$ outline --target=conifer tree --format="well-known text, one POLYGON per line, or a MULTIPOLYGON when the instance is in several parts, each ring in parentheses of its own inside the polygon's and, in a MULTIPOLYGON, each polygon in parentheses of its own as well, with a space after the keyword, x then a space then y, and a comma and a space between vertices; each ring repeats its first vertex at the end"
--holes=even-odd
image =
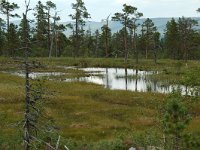
POLYGON ((110 49, 109 51, 110 46, 111 34, 111 29, 107 26, 109 25, 103 25, 101 28, 102 31, 101 36, 101 40, 103 45, 103 49, 105 49, 105 55, 103 56, 108 57, 109 57, 110 49))
POLYGON ((60 50, 65 48, 62 46, 64 46, 66 41, 66 37, 63 32, 66 30, 66 26, 62 25, 64 24, 60 24, 56 23, 60 20, 60 18, 57 14, 57 11, 56 11, 54 16, 53 19, 53 23, 51 25, 52 32, 50 46, 49 57, 51 57, 53 48, 55 48, 55 57, 57 57, 61 55, 61 51, 63 50, 60 50))
POLYGON ((108 57, 109 55, 109 43, 110 35, 109 34, 111 30, 109 27, 109 20, 110 14, 106 19, 106 24, 101 27, 101 29, 103 33, 102 35, 104 35, 104 41, 105 53, 105 57, 108 57))
POLYGON ((131 18, 133 14, 134 16, 134 14, 137 9, 135 7, 128 5, 124 4, 123 6, 122 13, 115 13, 113 17, 112 18, 113 21, 119 21, 123 24, 124 34, 124 51, 125 59, 125 63, 127 63, 129 50, 128 49, 128 45, 127 41, 128 35, 127 29, 131 22, 131 18))
POLYGON ((169 97, 166 103, 166 104, 163 121, 163 128, 167 138, 166 141, 168 143, 164 144, 166 145, 165 149, 176 150, 185 149, 181 146, 181 142, 183 139, 183 132, 186 128, 188 126, 189 122, 191 119, 191 117, 186 106, 183 101, 183 98, 180 91, 174 91, 169 97))
POLYGON ((137 29, 140 25, 140 24, 136 22, 144 15, 142 13, 138 12, 137 13, 137 9, 135 6, 135 11, 134 15, 131 19, 131 21, 129 25, 129 27, 131 31, 132 33, 133 31, 134 38, 133 39, 134 43, 133 41, 134 45, 133 43, 134 47, 134 51, 136 59, 136 64, 138 64, 138 58, 139 60, 138 55, 137 40, 137 32, 136 34, 137 29))
POLYGON ((154 59, 154 63, 157 64, 157 52, 160 47, 160 33, 156 31, 154 34, 154 44, 153 51, 154 59))
POLYGON ((172 55, 172 56, 175 60, 178 56, 178 60, 180 58, 179 43, 179 34, 178 25, 173 17, 172 20, 168 22, 167 21, 165 36, 165 42, 166 48, 167 48, 169 53, 168 54, 168 55, 172 55))
POLYGON ((8 56, 10 56, 14 57, 17 49, 19 45, 19 36, 17 32, 17 26, 12 23, 11 23, 9 27, 9 29, 7 35, 7 44, 8 56))
POLYGON ((51 20, 50 20, 52 17, 50 11, 51 13, 51 9, 56 9, 56 4, 52 3, 54 2, 48 1, 46 3, 47 17, 47 24, 48 28, 47 32, 48 46, 48 51, 50 56, 51 42, 51 20))
POLYGON ((74 27, 75 25, 75 35, 74 33, 75 39, 73 44, 74 48, 74 57, 78 57, 80 54, 81 38, 84 31, 83 30, 83 26, 85 25, 85 21, 83 20, 90 18, 90 14, 87 11, 86 6, 85 8, 85 3, 81 0, 76 0, 76 3, 72 3, 72 9, 76 12, 73 14, 68 15, 75 21, 74 27))
MULTIPOLYGON (((25 0, 25 7, 26 5, 25 13, 23 13, 23 20, 21 25, 22 35, 21 35, 23 40, 22 43, 23 47, 20 49, 24 50, 24 54, 25 86, 25 110, 23 124, 23 131, 24 135, 23 138, 24 150, 34 149, 38 149, 37 144, 38 143, 45 145, 47 149, 57 149, 59 144, 60 136, 59 136, 56 148, 53 147, 49 141, 44 140, 42 136, 41 135, 48 137, 49 133, 53 131, 53 127, 48 123, 52 123, 51 122, 47 116, 44 117, 43 111, 44 109, 45 101, 43 96, 44 94, 43 81, 42 83, 39 79, 33 83, 31 82, 30 75, 31 69, 38 67, 40 67, 40 63, 33 61, 33 63, 29 60, 30 52, 31 54, 29 26, 29 21, 27 17, 30 10, 29 6, 30 4, 30 0, 25 0)), ((44 146, 40 147, 40 148, 44 149, 44 146)))
POLYGON ((146 59, 148 59, 149 51, 149 49, 153 47, 154 41, 154 34, 156 31, 157 30, 152 20, 148 18, 143 22, 142 27, 143 25, 142 31, 143 37, 145 44, 145 53, 146 59))
POLYGON ((7 27, 7 31, 9 30, 10 22, 10 17, 12 18, 16 17, 20 17, 17 13, 13 13, 15 10, 19 8, 19 6, 15 3, 10 3, 9 1, 3 0, 1 1, 0 2, 1 3, 0 12, 4 15, 6 15, 7 27))
POLYGON ((83 43, 84 45, 83 50, 84 48, 84 52, 83 55, 91 57, 94 57, 95 55, 95 38, 92 33, 90 26, 89 28, 86 32, 84 36, 84 43, 83 43))
POLYGON ((114 52, 112 52, 115 57, 124 57, 123 53, 124 49, 124 31, 123 29, 121 30, 116 33, 115 33, 112 35, 111 44, 113 51, 114 52))
POLYGON ((194 27, 198 25, 198 22, 196 20, 189 18, 181 17, 183 18, 179 18, 178 22, 178 26, 180 39, 180 48, 182 52, 183 56, 182 57, 186 62, 190 57, 190 52, 191 54, 190 48, 191 50, 192 39, 195 32, 194 27))
POLYGON ((96 30, 95 33, 95 57, 98 57, 99 55, 100 39, 100 35, 99 30, 96 30))
POLYGON ((36 35, 37 45, 41 47, 39 48, 44 48, 44 50, 47 46, 46 47, 47 43, 46 45, 47 41, 47 35, 46 37, 48 30, 47 16, 45 11, 45 7, 40 0, 39 2, 38 0, 38 4, 36 6, 35 10, 36 12, 34 14, 36 18, 36 35))
POLYGON ((6 41, 5 34, 4 28, 5 26, 4 20, 0 18, 0 55, 3 55, 4 53, 5 39, 6 41))

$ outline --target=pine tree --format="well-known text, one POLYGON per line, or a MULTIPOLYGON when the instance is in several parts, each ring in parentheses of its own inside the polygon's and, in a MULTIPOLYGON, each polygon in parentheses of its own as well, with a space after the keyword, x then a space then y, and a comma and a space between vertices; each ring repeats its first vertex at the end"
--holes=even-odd
POLYGON ((110 33, 111 29, 109 27, 109 21, 110 15, 106 18, 105 22, 106 20, 106 24, 101 27, 102 33, 103 31, 102 35, 104 35, 104 43, 105 53, 105 57, 109 57, 109 47, 110 33))
POLYGON ((81 0, 76 0, 76 3, 72 3, 72 9, 76 12, 73 14, 68 15, 73 19, 71 20, 75 20, 75 25, 74 23, 75 28, 74 33, 75 31, 74 37, 75 35, 75 39, 73 44, 74 46, 74 57, 78 57, 80 54, 81 38, 83 34, 84 30, 83 32, 83 26, 85 25, 85 21, 83 20, 90 18, 90 14, 87 11, 86 6, 85 8, 85 3, 81 0))
POLYGON ((191 117, 185 104, 184 104, 182 96, 180 91, 174 91, 169 97, 166 104, 163 121, 163 128, 166 135, 166 149, 175 150, 179 150, 184 148, 180 145, 182 140, 183 140, 183 131, 185 130, 191 119, 191 117))
POLYGON ((56 48, 56 57, 60 57, 62 55, 65 48, 67 44, 67 38, 65 34, 61 31, 57 31, 56 34, 56 39, 55 39, 57 44, 55 45, 57 45, 56 48))
POLYGON ((154 35, 154 44, 153 51, 154 59, 154 63, 157 64, 157 52, 160 47, 160 33, 159 32, 155 32, 154 35))
POLYGON ((110 51, 109 49, 110 47, 111 33, 111 29, 107 26, 109 25, 103 25, 101 28, 102 31, 101 36, 101 40, 103 45, 102 46, 105 51, 104 53, 106 54, 103 56, 108 57, 109 57, 110 53, 109 55, 110 51))
POLYGON ((94 57, 95 55, 95 38, 92 33, 90 26, 89 28, 86 32, 84 36, 84 48, 83 46, 84 51, 83 55, 91 57, 94 57))
MULTIPOLYGON (((25 28, 24 30, 24 25, 26 22, 25 18, 23 17, 21 20, 20 24, 19 25, 19 31, 18 32, 20 41, 23 42, 21 41, 25 41, 25 39, 23 38, 25 38, 23 34, 25 31, 24 32, 25 28)), ((28 22, 27 27, 28 33, 31 33, 32 31, 30 26, 30 22, 33 22, 29 20, 27 20, 28 22)), ((30 39, 31 38, 30 34, 28 34, 28 38, 30 39)), ((20 44, 23 45, 23 44, 24 43, 20 44)))
POLYGON ((95 33, 95 57, 99 57, 99 53, 100 43, 100 35, 99 30, 96 30, 95 33))
POLYGON ((138 64, 138 58, 139 60, 138 55, 137 40, 137 32, 136 34, 137 29, 140 25, 140 24, 136 22, 144 15, 142 13, 138 12, 137 13, 137 8, 135 8, 135 12, 133 17, 131 18, 131 22, 129 26, 129 27, 132 33, 133 30, 134 39, 133 37, 134 41, 133 40, 134 45, 134 51, 136 59, 136 64, 138 64))
POLYGON ((124 30, 122 29, 116 33, 115 32, 112 36, 111 43, 111 45, 113 52, 112 52, 115 57, 124 57, 123 53, 124 54, 123 50, 124 52, 124 30))
POLYGON ((178 26, 180 38, 180 47, 181 45, 180 49, 182 50, 183 56, 182 56, 185 61, 187 61, 190 57, 190 56, 191 50, 190 52, 191 47, 190 47, 193 42, 192 41, 193 36, 195 32, 195 30, 193 28, 198 25, 198 22, 197 21, 190 18, 189 18, 181 17, 183 18, 179 18, 178 22, 178 26))
POLYGON ((7 35, 7 44, 8 56, 10 56, 14 57, 17 49, 19 45, 19 36, 17 32, 17 26, 12 23, 11 23, 9 27, 9 29, 7 35))
POLYGON ((59 18, 61 17, 57 16, 57 12, 55 12, 55 14, 53 18, 53 23, 51 25, 52 32, 50 46, 49 57, 51 57, 53 48, 55 48, 55 57, 57 57, 61 55, 61 51, 65 48, 62 46, 64 46, 66 41, 66 37, 63 32, 66 30, 66 26, 62 25, 64 24, 60 24, 56 23, 61 19, 59 18))
POLYGON ((145 43, 145 51, 146 59, 148 59, 149 52, 149 48, 150 49, 153 47, 154 43, 154 33, 156 32, 156 28, 152 20, 148 18, 143 22, 142 26, 144 27, 142 29, 143 39, 145 43))
POLYGON ((17 13, 13 13, 15 10, 19 8, 19 6, 15 3, 11 3, 5 0, 2 0, 0 3, 1 3, 0 12, 5 15, 6 15, 7 20, 6 18, 7 24, 7 32, 9 30, 10 22, 10 16, 12 18, 16 17, 20 17, 17 13))
POLYGON ((47 1, 46 3, 47 17, 47 22, 48 28, 47 32, 48 46, 49 57, 51 57, 50 54, 51 54, 50 49, 51 51, 51 24, 50 19, 52 18, 50 13, 51 11, 51 9, 56 9, 56 5, 52 2, 51 1, 47 1))
POLYGON ((137 9, 135 7, 128 5, 124 4, 123 6, 122 13, 115 13, 113 17, 112 18, 113 21, 119 21, 123 24, 124 34, 124 51, 125 59, 125 63, 127 63, 129 50, 128 49, 128 45, 127 41, 128 35, 127 29, 131 22, 131 16, 134 15, 134 14, 137 9))
POLYGON ((3 55, 4 54, 5 40, 6 40, 4 28, 5 27, 5 23, 3 19, 0 18, 0 55, 3 55))

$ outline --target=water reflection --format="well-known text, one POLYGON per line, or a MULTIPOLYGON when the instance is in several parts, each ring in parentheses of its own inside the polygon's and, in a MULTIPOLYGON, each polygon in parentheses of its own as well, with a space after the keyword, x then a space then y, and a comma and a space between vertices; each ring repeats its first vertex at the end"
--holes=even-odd
MULTIPOLYGON (((191 91, 191 88, 186 86, 180 85, 171 85, 166 82, 168 81, 161 81, 153 80, 147 76, 150 75, 157 74, 160 72, 152 71, 144 71, 136 69, 118 68, 79 68, 77 69, 82 70, 86 72, 89 76, 84 77, 70 78, 64 79, 64 81, 62 77, 62 81, 68 82, 79 81, 89 82, 102 85, 106 88, 113 89, 125 90, 129 90, 139 92, 152 92, 165 93, 169 93, 173 91, 173 89, 176 89, 181 88, 182 90, 182 94, 187 95, 193 95, 191 91)), ((32 72, 34 73, 30 73, 30 77, 34 79, 36 78, 46 76, 44 77, 55 76, 61 76, 66 74, 67 73, 55 72, 42 72, 44 73, 36 72, 32 72)), ((13 74, 24 77, 24 73, 22 72, 19 72, 15 73, 11 73, 13 74)))
POLYGON ((182 89, 182 94, 187 95, 191 95, 191 89, 185 86, 181 85, 170 85, 165 81, 159 81, 148 78, 148 75, 158 74, 158 72, 156 71, 144 71, 136 69, 118 68, 81 68, 79 69, 89 73, 92 76, 71 79, 67 79, 64 81, 70 81, 70 82, 74 81, 78 81, 91 82, 97 84, 104 85, 105 88, 114 89, 125 90, 129 90, 139 92, 152 92, 165 93, 169 93, 173 91, 173 89, 178 89, 178 88, 182 89))
POLYGON ((135 70, 136 74, 135 72, 136 76, 135 89, 136 93, 138 91, 138 87, 137 89, 138 83, 138 69, 135 70))
MULTIPOLYGON (((31 72, 29 75, 30 78, 34 79, 44 77, 56 76, 60 76, 65 75, 65 73, 57 72, 31 72)), ((25 73, 21 71, 22 72, 14 72, 10 74, 16 75, 21 77, 25 77, 25 73)))
POLYGON ((127 87, 128 83, 128 79, 127 75, 128 77, 127 68, 125 68, 125 89, 128 90, 128 85, 127 87))

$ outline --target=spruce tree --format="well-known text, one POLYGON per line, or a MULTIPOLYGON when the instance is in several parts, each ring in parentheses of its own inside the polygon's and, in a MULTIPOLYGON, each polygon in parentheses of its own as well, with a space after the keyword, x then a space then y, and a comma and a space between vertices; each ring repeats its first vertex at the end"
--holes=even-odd
MULTIPOLYGON (((48 30, 47 16, 45 11, 45 7, 40 0, 39 2, 38 0, 38 4, 36 6, 35 10, 36 12, 34 14, 36 18, 36 39, 37 45, 41 50, 41 48, 46 49, 47 47, 47 35, 46 37, 48 30)), ((47 53, 45 50, 45 54, 47 55, 47 53)))
POLYGON ((178 59, 180 58, 179 43, 179 34, 178 25, 173 17, 172 20, 168 22, 167 21, 165 36, 165 43, 167 50, 168 48, 168 52, 167 54, 172 56, 174 59, 178 58, 178 59))

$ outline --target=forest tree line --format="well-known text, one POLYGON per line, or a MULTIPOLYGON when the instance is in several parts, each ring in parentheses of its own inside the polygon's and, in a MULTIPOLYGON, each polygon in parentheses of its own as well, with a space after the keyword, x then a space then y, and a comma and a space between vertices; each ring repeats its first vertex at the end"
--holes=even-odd
MULTIPOLYGON (((60 17, 56 6, 53 2, 49 1, 45 3, 38 1, 37 5, 33 8, 32 8, 35 19, 33 20, 29 20, 29 25, 28 27, 32 52, 31 53, 31 57, 101 57, 124 57, 126 62, 128 58, 135 58, 137 63, 140 58, 152 58, 156 62, 157 58, 169 58, 183 60, 200 59, 200 32, 194 27, 198 26, 198 22, 191 18, 182 17, 177 20, 173 18, 168 22, 163 36, 158 32, 157 28, 152 20, 148 18, 140 25, 137 21, 144 15, 138 11, 136 7, 124 4, 121 12, 117 12, 113 16, 109 16, 105 19, 106 23, 102 26, 100 30, 96 30, 93 34, 90 28, 86 30, 84 28, 86 22, 91 16, 87 10, 83 1, 81 0, 76 0, 76 2, 72 4, 72 9, 74 10, 74 14, 65 15, 71 17, 73 23, 65 25, 59 23, 60 17), (113 21, 119 21, 123 26, 123 28, 117 32, 112 34, 111 29, 109 26, 109 19, 113 21), (63 32, 70 29, 72 31, 70 36, 68 38, 63 32), (30 25, 34 23, 34 27, 30 25)), ((0 8, 0 14, 5 17, 0 17, 0 55, 2 56, 13 57, 22 56, 23 52, 20 50, 23 44, 23 17, 19 17, 21 15, 14 12, 19 8, 18 4, 9 2, 5 0, 2 0, 0 8), (22 20, 18 27, 9 20, 14 18, 18 18, 22 20)))

